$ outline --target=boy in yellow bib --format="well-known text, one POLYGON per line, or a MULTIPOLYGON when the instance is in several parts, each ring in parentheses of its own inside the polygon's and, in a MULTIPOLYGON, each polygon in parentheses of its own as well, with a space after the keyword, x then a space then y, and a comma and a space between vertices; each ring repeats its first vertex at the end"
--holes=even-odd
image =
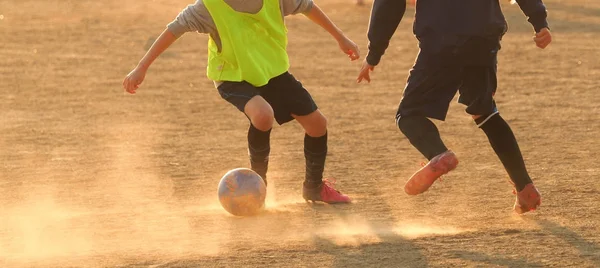
POLYGON ((287 30, 283 18, 288 15, 303 14, 330 33, 337 41, 341 50, 353 60, 360 58, 357 46, 343 34, 312 0, 198 0, 195 4, 187 6, 158 38, 134 70, 129 73, 122 83, 127 92, 134 94, 144 79, 147 70, 154 60, 178 38, 186 32, 196 32, 209 34, 207 77, 214 81, 221 97, 236 107, 249 118, 248 143, 251 167, 266 180, 270 147, 270 132, 275 119, 280 125, 296 119, 305 129, 304 148, 306 164, 306 174, 303 186, 303 198, 308 201, 320 201, 328 203, 349 203, 351 198, 333 189, 332 184, 322 178, 327 151, 327 121, 316 105, 308 91, 288 72, 289 62, 287 51, 287 30))

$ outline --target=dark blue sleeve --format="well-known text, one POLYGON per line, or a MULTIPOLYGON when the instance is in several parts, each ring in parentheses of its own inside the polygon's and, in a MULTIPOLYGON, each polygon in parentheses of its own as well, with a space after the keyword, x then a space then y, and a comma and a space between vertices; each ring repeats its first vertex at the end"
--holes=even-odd
POLYGON ((521 9, 528 18, 528 20, 533 26, 536 32, 539 32, 543 28, 547 28, 548 26, 547 17, 547 13, 546 8, 542 0, 516 0, 516 1, 521 9))
POLYGON ((366 60, 370 65, 374 66, 378 64, 389 44, 391 38, 395 32, 406 10, 406 0, 375 0, 373 4, 368 31, 369 47, 368 45, 369 51, 366 60))

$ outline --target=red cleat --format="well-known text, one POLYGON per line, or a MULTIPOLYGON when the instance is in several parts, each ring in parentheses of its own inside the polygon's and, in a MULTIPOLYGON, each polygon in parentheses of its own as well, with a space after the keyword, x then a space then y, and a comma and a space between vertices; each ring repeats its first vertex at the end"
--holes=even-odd
POLYGON ((432 159, 423 167, 412 175, 405 185, 405 192, 410 195, 417 195, 427 191, 434 182, 443 175, 456 168, 458 164, 458 160, 456 156, 452 151, 449 150, 436 156, 432 159))
POLYGON ((516 195, 516 200, 514 206, 514 211, 519 214, 523 214, 531 211, 535 211, 541 204, 541 194, 533 184, 534 183, 529 183, 524 187, 522 191, 518 192, 516 195))
POLYGON ((329 204, 344 203, 350 203, 351 199, 347 196, 334 189, 333 186, 335 184, 335 180, 331 181, 327 179, 324 179, 322 184, 314 189, 303 187, 303 198, 307 201, 321 201, 329 204))

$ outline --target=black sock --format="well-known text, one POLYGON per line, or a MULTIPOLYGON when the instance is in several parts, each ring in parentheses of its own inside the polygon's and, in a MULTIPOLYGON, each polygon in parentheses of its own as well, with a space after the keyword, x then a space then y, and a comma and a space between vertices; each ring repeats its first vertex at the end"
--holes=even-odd
POLYGON ((513 132, 505 120, 497 113, 487 117, 481 117, 475 120, 479 127, 485 132, 492 147, 504 166, 510 178, 515 184, 517 191, 521 191, 527 184, 532 183, 527 171, 525 165, 521 152, 513 132))
POLYGON ((448 150, 441 139, 440 134, 434 123, 424 116, 408 116, 406 117, 402 117, 398 120, 397 124, 401 131, 408 139, 414 147, 418 150, 429 160, 438 155, 448 150))
POLYGON ((267 131, 262 131, 256 128, 251 124, 248 131, 248 142, 249 154, 251 165, 251 169, 258 173, 266 182, 266 175, 268 168, 268 163, 270 151, 270 136, 271 128, 267 131))
POLYGON ((320 186, 322 182, 323 175, 325 163, 327 152, 327 134, 320 137, 312 137, 305 133, 304 144, 304 151, 306 163, 306 172, 304 186, 308 188, 314 188, 320 186))

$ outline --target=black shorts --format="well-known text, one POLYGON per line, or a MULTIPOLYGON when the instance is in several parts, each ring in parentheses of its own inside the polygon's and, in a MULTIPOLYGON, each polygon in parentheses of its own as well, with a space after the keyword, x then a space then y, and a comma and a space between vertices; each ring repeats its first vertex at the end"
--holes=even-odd
POLYGON ((466 113, 473 115, 483 115, 490 114, 497 110, 495 102, 493 97, 497 87, 497 54, 500 48, 500 38, 478 38, 469 38, 459 46, 446 48, 437 52, 430 52, 422 49, 419 53, 415 63, 410 72, 406 86, 395 119, 411 115, 419 115, 440 120, 445 120, 450 103, 458 90, 459 96, 458 102, 467 106, 466 113))
POLYGON ((259 95, 265 99, 271 106, 274 112, 275 119, 280 125, 293 120, 292 114, 300 116, 308 115, 317 110, 318 108, 310 94, 296 78, 288 72, 273 78, 264 86, 256 87, 244 81, 240 82, 236 82, 226 81, 218 86, 218 91, 221 97, 236 107, 239 111, 243 112, 248 101, 255 96, 259 95))

